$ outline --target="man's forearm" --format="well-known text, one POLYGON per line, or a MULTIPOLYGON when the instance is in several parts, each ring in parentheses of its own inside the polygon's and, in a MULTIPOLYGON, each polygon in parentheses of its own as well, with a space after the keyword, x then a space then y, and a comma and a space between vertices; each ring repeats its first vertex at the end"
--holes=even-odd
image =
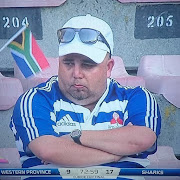
POLYGON ((125 126, 125 127, 114 129, 109 130, 91 131, 82 131, 82 135, 80 139, 82 144, 85 146, 98 149, 106 152, 114 154, 123 156, 135 154, 144 151, 153 145, 156 139, 156 136, 154 132, 150 129, 146 127, 140 126, 125 126))
POLYGON ((121 157, 99 150, 87 147, 82 146, 75 143, 71 140, 64 138, 59 138, 51 136, 43 136, 34 140, 30 143, 29 147, 34 154, 41 159, 46 162, 56 164, 62 167, 86 167, 91 166, 98 165, 111 162, 118 161, 121 157))

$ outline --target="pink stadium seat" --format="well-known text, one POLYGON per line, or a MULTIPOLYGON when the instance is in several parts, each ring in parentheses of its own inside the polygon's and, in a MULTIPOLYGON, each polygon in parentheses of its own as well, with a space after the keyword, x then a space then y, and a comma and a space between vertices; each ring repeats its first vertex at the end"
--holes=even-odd
MULTIPOLYGON (((174 154, 173 148, 169 146, 158 146, 157 148, 157 152, 154 154, 148 156, 148 158, 150 161, 150 165, 146 167, 149 169, 170 169, 174 168, 175 169, 179 169, 180 167, 180 160, 177 159, 174 154)), ((177 180, 180 178, 177 176, 147 176, 146 175, 145 180, 177 180)))
POLYGON ((21 72, 16 64, 14 64, 14 76, 20 80, 22 84, 24 92, 33 87, 39 84, 48 80, 51 76, 59 74, 58 73, 58 67, 59 63, 58 62, 58 58, 47 58, 48 61, 50 65, 50 67, 49 67, 40 73, 35 76, 31 77, 30 77, 26 79, 21 72))
POLYGON ((172 2, 170 3, 175 2, 180 2, 180 0, 118 0, 119 2, 124 3, 131 3, 129 2, 133 3, 138 2, 143 2, 141 3, 145 2, 144 3, 152 2, 156 3, 167 2, 172 2))
POLYGON ((150 90, 150 91, 158 94, 162 94, 168 101, 179 108, 180 108, 180 80, 180 55, 149 55, 142 57, 142 58, 139 65, 137 75, 144 78, 145 80, 145 84, 146 88, 150 90))
POLYGON ((174 154, 173 148, 169 146, 158 146, 157 151, 156 153, 148 156, 148 160, 149 159, 151 163, 147 168, 180 168, 180 160, 177 159, 174 154))
MULTIPOLYGON (((21 168, 21 166, 20 157, 17 149, 15 148, 0 148, 0 167, 1 169, 6 168, 19 168, 17 169, 21 168)), ((21 177, 17 176, 19 177, 15 177, 9 176, 10 177, 4 176, 0 176, 0 180, 21 180, 21 177)))
POLYGON ((5 110, 9 109, 14 106, 18 98, 23 92, 22 84, 21 84, 20 80, 16 78, 7 77, 3 76, 0 72, 0 110, 5 110))
POLYGON ((145 87, 145 80, 141 77, 129 75, 126 70, 122 59, 118 56, 114 56, 111 58, 113 58, 115 62, 114 66, 112 70, 111 77, 115 79, 117 81, 122 85, 126 86, 130 86, 134 87, 137 86, 141 86, 145 87))
POLYGON ((21 168, 20 157, 17 149, 15 148, 0 148, 0 164, 0 168, 21 168), (3 163, 1 160, 4 160, 3 163), (5 161, 6 159, 6 163, 5 161))
POLYGON ((59 6, 65 2, 67 0, 40 0, 42 1, 34 0, 24 0, 26 1, 18 0, 4 0, 0 1, 0 7, 46 7, 51 6, 49 7, 55 6, 59 6))

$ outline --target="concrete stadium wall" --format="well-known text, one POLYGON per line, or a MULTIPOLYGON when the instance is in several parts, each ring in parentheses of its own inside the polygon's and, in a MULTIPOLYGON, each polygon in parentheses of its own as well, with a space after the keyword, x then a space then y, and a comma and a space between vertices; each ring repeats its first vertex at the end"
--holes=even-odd
POLYGON ((178 156, 180 156, 180 139, 179 141, 180 133, 180 109, 176 107, 170 103, 161 95, 159 95, 155 94, 155 97, 158 103, 161 113, 162 120, 161 127, 161 133, 159 136, 158 141, 158 145, 169 146, 173 147, 174 153, 178 156))
MULTIPOLYGON (((67 0, 64 4, 58 7, 46 8, 41 8, 42 27, 43 33, 43 40, 37 40, 44 53, 48 57, 58 57, 58 43, 57 39, 56 34, 57 29, 61 28, 64 23, 73 16, 91 14, 98 17, 103 19, 111 26, 114 33, 114 42, 115 46, 114 51, 114 55, 120 55, 124 61, 126 67, 133 66, 138 67, 140 59, 143 55, 152 54, 180 54, 180 38, 160 39, 144 39, 146 40, 135 39, 134 36, 135 16, 136 6, 142 4, 144 5, 146 3, 133 3, 123 4, 115 0, 67 0)), ((12 68, 13 59, 8 48, 1 52, 0 59, 0 68, 12 68)), ((0 40, 1 47, 8 40, 0 40)), ((153 4, 152 2, 147 4, 153 4)))

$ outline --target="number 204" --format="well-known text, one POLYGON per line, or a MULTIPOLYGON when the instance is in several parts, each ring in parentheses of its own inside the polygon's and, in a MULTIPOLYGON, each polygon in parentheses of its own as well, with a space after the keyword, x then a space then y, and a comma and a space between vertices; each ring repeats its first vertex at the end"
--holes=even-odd
POLYGON ((22 24, 22 26, 30 24, 28 23, 28 19, 26 16, 21 22, 18 17, 13 17, 10 19, 9 17, 5 16, 1 19, 3 19, 4 23, 3 27, 6 28, 10 28, 11 26, 15 28, 19 28, 22 24))
POLYGON ((173 24, 173 15, 170 15, 166 18, 165 18, 162 16, 154 17, 156 16, 150 16, 147 18, 148 22, 147 28, 148 26, 148 28, 159 27, 165 26, 167 27, 171 27, 173 24))

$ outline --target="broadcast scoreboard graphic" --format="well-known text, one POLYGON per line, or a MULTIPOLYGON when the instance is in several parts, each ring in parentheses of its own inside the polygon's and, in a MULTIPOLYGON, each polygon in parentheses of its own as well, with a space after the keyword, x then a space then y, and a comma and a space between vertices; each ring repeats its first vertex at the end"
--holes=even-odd
POLYGON ((176 176, 180 177, 180 169, 155 169, 135 168, 119 168, 107 167, 101 168, 97 167, 93 167, 91 168, 68 168, 48 169, 31 169, 27 168, 17 169, 12 169, 8 168, 4 169, 0 169, 0 177, 8 177, 6 176, 16 177, 20 176, 21 177, 25 176, 32 177, 30 176, 37 177, 47 177, 49 176, 54 177, 58 177, 62 179, 118 179, 118 177, 129 176, 176 176))

